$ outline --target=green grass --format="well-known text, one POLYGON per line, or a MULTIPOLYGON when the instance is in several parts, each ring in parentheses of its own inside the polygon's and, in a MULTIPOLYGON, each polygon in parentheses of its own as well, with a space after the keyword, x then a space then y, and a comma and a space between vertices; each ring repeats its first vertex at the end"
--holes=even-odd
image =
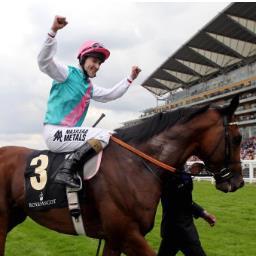
MULTIPOLYGON (((193 195, 195 201, 217 216, 217 223, 215 227, 211 228, 208 224, 201 219, 195 221, 200 235, 201 241, 205 250, 209 256, 256 256, 256 185, 247 184, 244 188, 234 193, 225 194, 216 190, 213 185, 208 182, 195 182, 193 195)), ((36 224, 28 218, 24 223, 15 228, 8 236, 6 247, 6 256, 53 256, 57 255, 66 256, 77 256, 79 255, 92 256, 96 255, 97 241, 86 237, 78 237, 63 235, 47 229, 36 224)), ((154 249, 157 250, 160 241, 159 232, 159 228, 161 220, 161 210, 160 206, 156 217, 154 229, 147 235, 147 239, 154 249)))

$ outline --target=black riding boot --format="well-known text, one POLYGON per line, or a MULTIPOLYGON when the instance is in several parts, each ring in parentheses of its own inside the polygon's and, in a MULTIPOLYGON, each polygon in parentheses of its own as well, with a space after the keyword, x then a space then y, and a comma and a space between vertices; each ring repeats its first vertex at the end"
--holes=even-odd
POLYGON ((88 160, 102 150, 102 147, 101 142, 95 139, 90 139, 92 140, 89 140, 82 146, 73 153, 69 158, 65 160, 63 164, 60 168, 56 175, 55 180, 56 183, 65 184, 73 188, 80 188, 81 184, 79 179, 74 177, 75 171, 82 167, 87 160, 88 160))

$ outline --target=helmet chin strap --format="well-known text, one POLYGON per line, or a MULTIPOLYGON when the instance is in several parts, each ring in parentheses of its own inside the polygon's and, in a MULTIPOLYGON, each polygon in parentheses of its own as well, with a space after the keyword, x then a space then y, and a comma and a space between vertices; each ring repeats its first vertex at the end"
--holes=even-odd
POLYGON ((84 66, 85 58, 83 61, 81 56, 79 59, 78 57, 80 67, 82 70, 84 74, 86 79, 90 77, 89 76, 87 72, 84 68, 84 66))
POLYGON ((86 59, 88 57, 90 56, 84 56, 87 57, 84 59, 80 58, 79 60, 79 64, 86 78, 92 78, 96 77, 96 73, 94 77, 90 77, 87 72, 84 68, 84 64, 86 59))
POLYGON ((86 80, 87 78, 88 80, 89 76, 87 72, 81 64, 80 65, 80 66, 84 74, 86 80))

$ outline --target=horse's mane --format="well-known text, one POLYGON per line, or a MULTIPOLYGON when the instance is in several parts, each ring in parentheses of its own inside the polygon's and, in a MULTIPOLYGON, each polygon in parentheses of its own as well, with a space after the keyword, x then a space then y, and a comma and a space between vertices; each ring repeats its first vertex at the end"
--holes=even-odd
POLYGON ((210 104, 203 106, 186 107, 180 108, 175 110, 156 114, 150 117, 145 119, 140 123, 131 127, 125 127, 119 128, 115 130, 116 134, 114 135, 116 136, 124 141, 129 142, 127 141, 141 142, 145 141, 154 136, 160 133, 166 129, 174 125, 178 122, 181 123, 185 123, 192 119, 196 116, 205 112, 209 108, 210 104))

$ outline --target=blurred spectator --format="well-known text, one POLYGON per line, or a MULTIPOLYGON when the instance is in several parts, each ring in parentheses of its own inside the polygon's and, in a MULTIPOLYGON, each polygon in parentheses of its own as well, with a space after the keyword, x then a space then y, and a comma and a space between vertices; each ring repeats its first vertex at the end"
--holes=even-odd
MULTIPOLYGON (((242 140, 241 146, 240 157, 241 155, 241 160, 256 160, 256 137, 252 137, 247 139, 243 141, 242 140)), ((187 164, 189 165, 193 163, 194 162, 200 162, 200 160, 199 158, 195 156, 191 156, 188 160, 187 164)))
POLYGON ((240 153, 242 161, 243 160, 252 160, 256 159, 256 137, 252 137, 243 141, 241 145, 241 153, 240 153))

